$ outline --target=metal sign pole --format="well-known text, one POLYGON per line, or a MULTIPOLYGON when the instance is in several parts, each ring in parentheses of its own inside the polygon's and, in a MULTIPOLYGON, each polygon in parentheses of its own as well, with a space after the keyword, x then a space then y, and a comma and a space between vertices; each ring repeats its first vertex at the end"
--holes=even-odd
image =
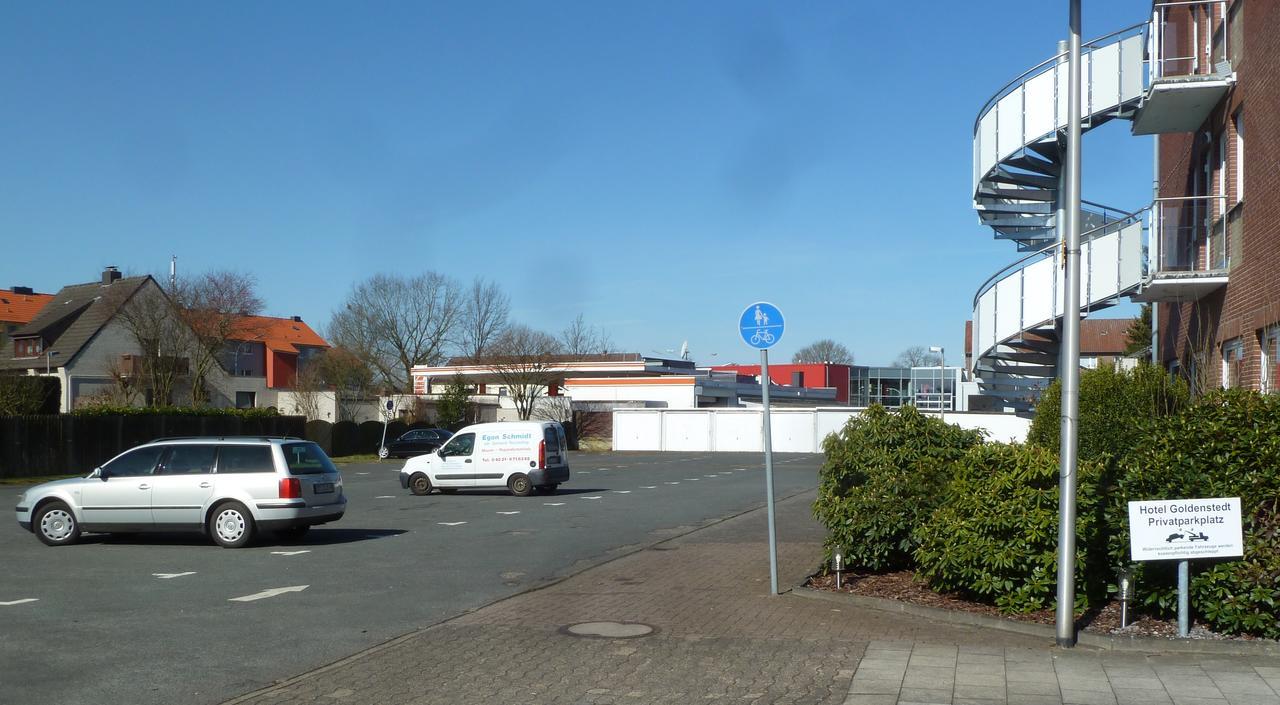
POLYGON ((382 439, 379 446, 379 454, 384 447, 386 447, 386 436, 390 418, 394 412, 395 404, 394 400, 388 400, 385 405, 386 411, 384 414, 384 428, 382 434, 382 439))
POLYGON ((770 560, 770 577, 771 595, 778 595, 777 555, 775 521, 774 494, 769 393, 770 379, 768 365, 768 349, 761 349, 761 375, 763 410, 763 439, 767 502, 768 533, 770 560))
POLYGON ((1189 626, 1190 622, 1189 607, 1189 561, 1184 560, 1178 562, 1178 631, 1180 637, 1185 638, 1189 636, 1189 626))

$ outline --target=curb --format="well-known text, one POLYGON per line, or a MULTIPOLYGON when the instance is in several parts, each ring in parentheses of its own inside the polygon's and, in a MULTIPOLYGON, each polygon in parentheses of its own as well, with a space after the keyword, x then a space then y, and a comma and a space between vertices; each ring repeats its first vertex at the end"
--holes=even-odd
MULTIPOLYGON (((790 592, 800 597, 849 604, 869 609, 908 614, 944 623, 979 627, 1031 636, 1042 637, 1051 644, 1055 641, 1056 633, 1054 626, 1022 622, 875 597, 826 591, 796 585, 790 592)), ((1263 641, 1211 640, 1188 639, 1178 640, 1131 636, 1119 636, 1077 632, 1077 644, 1104 651, 1150 653, 1175 653, 1280 657, 1280 643, 1263 641)))

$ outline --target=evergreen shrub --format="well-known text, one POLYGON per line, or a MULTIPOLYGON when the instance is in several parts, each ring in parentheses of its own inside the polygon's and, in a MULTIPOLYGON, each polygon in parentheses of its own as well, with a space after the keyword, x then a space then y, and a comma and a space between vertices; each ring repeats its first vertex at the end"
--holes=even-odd
MULTIPOLYGON (((940 505, 914 532, 918 547, 914 552, 917 573, 937 591, 958 593, 993 604, 1006 613, 1025 613, 1047 608, 1055 602, 1058 535, 1058 455, 1043 447, 1020 444, 987 443, 972 449, 955 465, 955 474, 940 505)), ((1102 539, 1102 505, 1098 493, 1101 464, 1081 459, 1078 470, 1076 577, 1077 609, 1083 609, 1106 594, 1105 543, 1102 539), (1086 584, 1086 574, 1094 581, 1086 584)))
POLYGON ((828 547, 843 546, 849 566, 873 570, 896 569, 910 565, 911 554, 915 546, 911 530, 929 516, 940 499, 952 473, 952 465, 972 447, 982 442, 981 432, 962 429, 921 413, 911 405, 893 413, 875 404, 822 442, 826 460, 821 471, 818 496, 813 512, 829 531, 828 547))
MULTIPOLYGON (((1082 372, 1080 380, 1079 406, 1078 457, 1083 460, 1118 458, 1132 448, 1147 426, 1155 419, 1176 413, 1188 404, 1189 394, 1186 382, 1153 365, 1140 364, 1131 371, 1119 371, 1109 364, 1082 372)), ((1026 441, 1058 453, 1060 438, 1061 384, 1056 379, 1041 397, 1026 441)))
MULTIPOLYGON (((1280 517, 1276 516, 1280 497, 1280 397, 1241 390, 1227 390, 1206 395, 1179 415, 1162 419, 1122 462, 1122 474, 1107 516, 1111 535, 1109 548, 1113 565, 1129 564, 1128 501, 1162 499, 1240 497, 1244 535, 1244 558, 1192 562, 1191 598, 1196 613, 1219 632, 1280 638, 1280 517)), ((1176 561, 1144 562, 1137 565, 1139 600, 1154 612, 1167 615, 1176 612, 1176 561)))

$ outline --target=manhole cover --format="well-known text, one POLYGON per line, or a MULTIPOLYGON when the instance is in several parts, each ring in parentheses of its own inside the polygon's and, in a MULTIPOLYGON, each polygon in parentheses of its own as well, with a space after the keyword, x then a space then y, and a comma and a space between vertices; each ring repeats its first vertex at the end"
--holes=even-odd
POLYGON ((651 626, 639 623, 630 623, 607 621, 579 623, 562 628, 562 632, 573 636, 618 639, 643 637, 654 633, 655 629, 651 626))

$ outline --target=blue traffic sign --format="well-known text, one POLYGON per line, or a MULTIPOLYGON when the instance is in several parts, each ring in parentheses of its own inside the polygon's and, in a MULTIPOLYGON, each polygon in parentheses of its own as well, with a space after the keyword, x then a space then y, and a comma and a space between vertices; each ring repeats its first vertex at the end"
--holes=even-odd
POLYGON ((772 304, 765 302, 757 302, 748 306, 743 312, 740 319, 740 333, 744 341, 753 348, 760 349, 768 349, 775 345, 782 337, 784 330, 784 318, 780 310, 772 304))

